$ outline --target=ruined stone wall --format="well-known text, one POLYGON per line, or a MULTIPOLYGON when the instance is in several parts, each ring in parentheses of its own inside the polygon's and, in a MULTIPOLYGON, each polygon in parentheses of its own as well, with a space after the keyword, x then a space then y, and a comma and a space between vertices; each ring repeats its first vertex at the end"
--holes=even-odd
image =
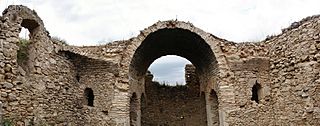
POLYGON ((320 96, 319 70, 320 30, 320 16, 314 16, 303 19, 302 21, 293 23, 289 28, 283 30, 283 34, 271 38, 265 42, 270 46, 270 50, 268 54, 270 58, 270 67, 271 69, 270 74, 271 96, 273 99, 273 104, 272 102, 275 117, 275 121, 277 124, 300 125, 320 125, 320 104, 319 100, 320 96))
MULTIPOLYGON (((164 124, 163 120, 171 120, 172 124, 183 124, 183 121, 165 116, 169 111, 178 115, 180 110, 188 113, 185 115, 192 115, 192 119, 202 122, 206 119, 209 125, 264 125, 320 125, 320 82, 319 78, 320 48, 320 16, 314 16, 292 24, 289 28, 283 30, 282 34, 268 38, 262 42, 250 43, 236 43, 218 38, 197 28, 190 23, 175 21, 158 22, 142 31, 138 36, 128 40, 113 42, 105 45, 80 47, 64 45, 52 39, 46 30, 42 21, 35 12, 23 6, 9 6, 0 18, 0 117, 11 120, 15 125, 39 125, 43 124, 74 125, 130 125, 130 97, 135 93, 138 101, 134 110, 138 114, 142 115, 142 124, 147 124, 143 120, 150 120, 164 124), (201 38, 195 41, 203 40, 213 52, 210 63, 206 68, 211 68, 201 73, 194 71, 194 66, 186 69, 187 73, 192 72, 191 78, 186 77, 189 83, 195 83, 194 75, 197 75, 200 85, 187 84, 188 88, 195 89, 188 93, 184 87, 180 90, 173 88, 163 90, 152 83, 150 78, 135 78, 130 70, 132 60, 137 49, 146 38, 161 29, 166 29, 169 33, 175 30, 189 32, 201 38), (23 26, 30 31, 30 44, 27 51, 28 57, 23 64, 18 64, 17 53, 19 49, 19 33, 23 26), (86 88, 90 88, 94 96, 93 106, 88 105, 88 97, 85 92, 86 88), (168 107, 160 113, 159 104, 168 107), (174 108, 182 103, 186 105, 178 109, 174 108), (193 108, 205 108, 198 112, 193 108), (253 98, 254 92, 258 95, 257 99, 253 98), (170 96, 177 96, 175 102, 170 96), (159 114, 164 116, 154 116, 159 114), (150 85, 145 87, 144 84, 150 85)), ((199 48, 194 52, 202 52, 204 48, 199 48)), ((177 55, 181 53, 188 54, 175 49, 177 55)), ((188 57, 194 61, 197 57, 188 57)), ((207 64, 209 61, 201 61, 207 64)))
MULTIPOLYGON (((187 88, 188 88, 193 90, 188 90, 189 93, 194 94, 200 94, 201 100, 203 96, 205 98, 205 102, 206 112, 205 110, 206 116, 202 118, 206 118, 206 122, 205 124, 214 126, 218 126, 220 124, 219 117, 219 104, 218 100, 217 93, 214 88, 211 88, 211 91, 206 93, 202 90, 201 91, 199 78, 200 80, 199 76, 196 71, 196 67, 191 64, 187 64, 185 67, 185 72, 186 84, 187 88)), ((200 107, 205 107, 203 106, 202 106, 200 107)))
POLYGON ((234 73, 234 78, 236 98, 236 105, 240 108, 232 110, 229 114, 228 121, 230 125, 239 125, 237 124, 253 125, 315 125, 319 124, 319 107, 318 92, 319 85, 316 80, 320 77, 317 76, 319 71, 317 68, 318 65, 316 57, 318 53, 317 45, 317 41, 319 41, 319 16, 315 16, 304 19, 300 22, 293 23, 291 27, 284 29, 282 34, 268 38, 265 41, 257 43, 250 43, 230 44, 223 47, 226 56, 229 63, 230 67, 234 73), (252 88, 255 83, 259 83, 261 87, 259 103, 257 103, 251 99, 252 95, 252 88))
POLYGON ((229 125, 274 125, 273 122, 272 105, 270 101, 270 91, 269 72, 270 66, 269 59, 267 55, 268 47, 260 43, 238 43, 226 42, 222 48, 223 52, 224 52, 229 66, 232 72, 232 83, 234 83, 235 102, 236 104, 234 109, 230 109, 227 119, 229 125), (252 89, 255 84, 258 84, 260 87, 259 92, 259 96, 258 101, 252 100, 253 91, 252 89))
MULTIPOLYGON (((0 34, 1 70, 0 78, 1 88, 1 113, 3 119, 10 120, 13 124, 20 125, 51 125, 55 124, 62 125, 77 125, 92 124, 111 125, 113 121, 109 121, 107 114, 111 104, 113 84, 117 82, 114 79, 117 74, 113 73, 116 66, 112 63, 105 62, 88 58, 83 58, 83 64, 88 63, 92 66, 77 64, 70 60, 68 56, 58 52, 63 51, 73 47, 65 49, 65 45, 51 39, 47 31, 46 31, 40 18, 38 18, 35 12, 23 6, 10 6, 4 12, 0 22, 1 30, 0 34), (30 31, 30 43, 28 47, 28 61, 24 64, 26 67, 19 66, 17 62, 17 52, 19 49, 19 34, 22 26, 26 28, 30 31), (96 91, 96 108, 91 108, 84 105, 84 89, 87 85, 96 91), (76 77, 79 72, 87 79, 83 79, 79 82, 76 77), (100 85, 91 86, 95 83, 102 83, 100 85), (99 64, 96 68, 94 64, 99 64), (105 120, 103 124, 101 120, 105 120)), ((116 57, 114 53, 117 50, 110 50, 106 55, 111 54, 116 57)), ((105 46, 111 48, 111 44, 105 46)), ((86 48, 84 48, 81 52, 85 52, 86 48)), ((94 55, 88 55, 95 59, 94 55)), ((73 51, 74 54, 79 52, 73 51)))
POLYGON ((130 41, 129 40, 125 40, 123 41, 117 41, 103 45, 97 46, 80 46, 82 47, 77 46, 73 46, 69 45, 70 46, 65 46, 61 47, 61 50, 64 51, 68 51, 90 58, 94 59, 98 59, 115 63, 119 63, 122 59, 123 55, 122 54, 125 49, 127 45, 130 41))
POLYGON ((10 6, 4 11, 1 24, 5 28, 1 28, 1 34, 5 36, 1 39, 2 49, 7 58, 1 61, 1 63, 10 64, 11 68, 6 70, 6 71, 3 75, 8 76, 1 80, 2 89, 1 93, 4 94, 1 96, 3 104, 2 109, 4 118, 11 120, 16 125, 30 125, 34 124, 38 125, 42 123, 51 124, 64 124, 70 120, 75 120, 70 122, 71 124, 75 124, 79 123, 78 118, 75 114, 77 106, 74 99, 78 99, 73 95, 75 90, 73 75, 74 73, 74 68, 59 56, 57 55, 55 51, 59 45, 55 45, 51 40, 40 18, 36 16, 36 13, 25 7, 21 6, 10 6), (30 33, 30 44, 28 47, 28 59, 25 69, 17 65, 17 53, 19 40, 18 36, 22 26, 28 29, 30 33), (59 115, 65 115, 63 117, 59 115))
POLYGON ((200 90, 199 75, 197 75, 196 70, 196 68, 191 64, 186 64, 185 69, 185 79, 186 83, 185 81, 187 87, 194 90, 190 90, 191 93, 193 91, 194 94, 200 94, 201 91, 200 90))
MULTIPOLYGON (((14 110, 27 110, 27 107, 18 106, 19 104, 19 99, 22 88, 18 87, 21 82, 23 78, 18 78, 18 77, 20 73, 18 73, 18 67, 16 62, 16 58, 18 47, 16 44, 18 41, 18 34, 15 33, 20 30, 19 29, 18 24, 11 23, 9 19, 10 18, 0 17, 0 51, 0 74, 1 94, 0 98, 1 100, 0 102, 1 106, 0 111, 1 116, 3 115, 7 115, 14 110)), ((28 109, 31 111, 33 110, 28 109)))
POLYGON ((112 99, 114 95, 113 94, 114 84, 117 83, 116 77, 118 74, 117 66, 111 62, 101 61, 103 60, 92 59, 76 54, 69 52, 61 52, 63 56, 67 57, 67 60, 71 62, 75 67, 76 69, 73 77, 76 81, 77 92, 74 93, 79 99, 78 103, 80 108, 80 112, 82 113, 84 117, 82 122, 86 122, 87 125, 111 125, 112 121, 109 117, 109 112, 111 105, 112 99), (93 94, 92 105, 89 105, 89 101, 88 95, 86 91, 88 89, 92 90, 93 94))
POLYGON ((182 86, 168 86, 162 85, 157 82, 152 82, 152 77, 148 76, 146 79, 146 83, 145 102, 141 110, 141 124, 145 126, 158 125, 178 126, 182 125, 195 126, 207 126, 206 113, 205 94, 200 95, 199 86, 195 87, 195 88, 187 86, 188 85, 199 85, 199 81, 194 84, 189 83, 189 84, 182 86))

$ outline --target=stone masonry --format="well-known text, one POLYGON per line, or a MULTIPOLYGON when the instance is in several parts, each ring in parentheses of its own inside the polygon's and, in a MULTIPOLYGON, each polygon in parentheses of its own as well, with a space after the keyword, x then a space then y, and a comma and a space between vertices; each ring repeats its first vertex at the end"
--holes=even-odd
POLYGON ((198 28, 187 22, 171 20, 167 21, 160 21, 141 31, 138 36, 127 40, 112 42, 104 45, 79 47, 66 45, 51 37, 37 13, 22 5, 12 5, 5 9, 0 17, 0 122, 9 121, 16 126, 32 125, 42 125, 73 126, 78 125, 109 126, 172 125, 199 126, 206 125, 210 126, 257 125, 295 125, 299 126, 310 125, 316 126, 320 124, 320 16, 311 16, 292 24, 289 28, 283 29, 281 34, 269 37, 261 42, 234 43, 217 37, 198 28), (162 86, 152 81, 152 76, 147 70, 151 63, 158 58, 167 55, 177 55, 188 59, 193 65, 186 65, 186 75, 187 85, 179 87, 168 87, 162 86), (30 31, 26 62, 18 64, 19 46, 19 36, 22 26, 30 31))

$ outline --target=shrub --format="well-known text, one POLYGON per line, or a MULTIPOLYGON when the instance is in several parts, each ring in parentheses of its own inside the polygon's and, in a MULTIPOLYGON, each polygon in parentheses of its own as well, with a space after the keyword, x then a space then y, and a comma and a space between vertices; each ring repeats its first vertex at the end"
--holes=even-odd
POLYGON ((52 37, 51 38, 51 39, 53 42, 60 43, 64 45, 68 45, 66 41, 66 40, 60 38, 55 36, 54 36, 52 37))
POLYGON ((19 43, 18 42, 19 49, 17 53, 17 61, 19 65, 24 64, 28 59, 28 47, 30 43, 30 42, 29 40, 20 38, 19 43))
POLYGON ((3 119, 1 123, 1 126, 13 126, 12 122, 10 121, 12 120, 7 119, 3 119))

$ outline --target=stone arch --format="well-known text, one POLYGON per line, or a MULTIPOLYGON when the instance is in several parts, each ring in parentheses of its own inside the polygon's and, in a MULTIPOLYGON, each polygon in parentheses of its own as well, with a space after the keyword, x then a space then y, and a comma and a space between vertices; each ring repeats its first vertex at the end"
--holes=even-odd
POLYGON ((7 21, 13 24, 14 24, 14 38, 16 39, 15 44, 18 45, 17 52, 19 49, 19 41, 19 33, 21 32, 22 28, 23 27, 29 30, 29 39, 28 46, 26 52, 26 53, 28 57, 23 65, 24 67, 23 69, 28 73, 32 73, 36 71, 38 68, 37 69, 35 65, 36 63, 35 62, 39 55, 41 54, 43 58, 47 56, 43 56, 52 52, 53 52, 53 45, 51 41, 49 41, 50 39, 49 33, 45 28, 43 22, 40 17, 39 17, 35 11, 30 9, 25 6, 21 5, 11 5, 3 11, 3 17, 7 19, 7 21), (37 43, 39 44, 34 44, 37 43))
MULTIPOLYGON (((153 61, 162 56, 169 55, 175 55, 183 57, 189 60, 195 66, 200 79, 200 90, 204 91, 208 90, 208 87, 218 87, 216 86, 211 86, 218 83, 212 83, 219 81, 211 79, 217 79, 220 73, 219 71, 221 66, 225 65, 226 61, 220 48, 220 44, 224 41, 193 26, 192 24, 183 22, 175 21, 168 21, 164 22, 159 22, 144 30, 138 37, 131 39, 131 41, 124 52, 124 56, 121 62, 122 70, 126 70, 123 78, 128 78, 129 92, 143 93, 145 89, 144 88, 144 78, 148 68, 153 61)), ((124 87, 122 86, 117 88, 124 87)))
MULTIPOLYGON (((206 46, 207 50, 209 50, 210 55, 213 59, 211 60, 214 61, 216 65, 214 69, 215 73, 212 74, 220 74, 219 70, 220 70, 221 67, 228 67, 226 64, 226 60, 222 51, 220 47, 226 40, 221 39, 203 31, 203 30, 197 28, 190 23, 188 23, 180 21, 171 21, 173 20, 169 21, 158 22, 142 31, 140 33, 137 37, 131 39, 129 44, 124 52, 125 55, 122 57, 121 66, 123 67, 124 73, 129 73, 125 75, 124 74, 123 78, 127 78, 129 75, 129 80, 133 79, 131 75, 129 74, 134 72, 135 71, 131 69, 132 67, 133 62, 135 62, 135 54, 136 52, 143 43, 149 38, 148 42, 149 41, 152 35, 157 32, 169 31, 180 32, 178 31, 183 31, 186 33, 190 33, 189 35, 192 35, 203 42, 202 44, 206 46)), ((168 53, 156 54, 158 55, 151 60, 155 60, 161 56, 172 54, 173 55, 177 55, 185 58, 189 60, 197 67, 201 63, 196 63, 194 62, 199 62, 195 59, 191 59, 190 56, 184 55, 180 53, 181 54, 170 52, 172 53, 168 53)), ((149 66, 145 64, 150 64, 150 60, 149 62, 144 64, 144 66, 149 66)), ((204 89, 205 91, 205 87, 201 87, 203 91, 204 89)), ((140 73, 138 74, 142 75, 144 72, 140 73)), ((161 43, 164 41, 160 42, 160 41, 156 43, 161 43)), ((197 47, 196 43, 194 47, 197 47)), ((201 42, 198 42, 199 45, 201 42)), ((188 35, 184 35, 187 37, 188 35)), ((212 87, 214 86, 209 85, 212 87)), ((132 89, 131 86, 130 89, 132 89)), ((179 43, 182 44, 184 43, 179 43)), ((164 50, 159 50, 162 51, 164 50)), ((205 50, 200 50, 203 51, 205 50)), ((142 70, 145 71, 147 70, 142 70)))
POLYGON ((29 73, 29 68, 31 60, 30 62, 29 58, 30 54, 32 54, 31 50, 29 50, 30 44, 35 42, 36 40, 35 35, 38 34, 39 31, 35 30, 39 27, 38 21, 37 23, 34 19, 23 19, 23 17, 20 26, 21 24, 21 26, 19 30, 19 34, 22 30, 22 27, 28 30, 29 32, 28 37, 30 38, 25 40, 24 40, 19 37, 19 42, 18 46, 19 48, 17 52, 17 61, 19 66, 23 68, 26 72, 27 73, 29 73))
POLYGON ((35 20, 29 19, 23 19, 21 25, 23 27, 27 29, 28 29, 28 30, 30 33, 30 38, 35 34, 36 30, 39 26, 39 25, 35 20))
POLYGON ((44 33, 48 36, 49 35, 44 26, 44 24, 40 17, 39 17, 35 11, 30 9, 25 6, 21 5, 11 5, 3 11, 3 15, 4 17, 8 17, 11 22, 17 22, 21 26, 29 30, 30 34, 30 38, 35 35, 40 33, 44 33))

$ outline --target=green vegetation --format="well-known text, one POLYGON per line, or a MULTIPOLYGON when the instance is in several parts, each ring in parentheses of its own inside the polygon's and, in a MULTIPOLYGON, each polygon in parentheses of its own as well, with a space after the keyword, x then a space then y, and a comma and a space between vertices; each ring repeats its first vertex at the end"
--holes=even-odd
POLYGON ((3 119, 1 123, 1 126, 13 126, 12 122, 10 121, 12 120, 7 119, 3 119))
MULTIPOLYGON (((13 120, 12 120, 8 118, 5 118, 1 121, 0 119, 0 126, 14 126, 13 120)), ((27 125, 30 126, 48 126, 48 124, 41 120, 40 120, 37 125, 34 121, 34 119, 30 119, 27 125)))
POLYGON ((160 83, 156 81, 153 81, 154 84, 159 88, 177 88, 178 89, 187 88, 187 86, 182 84, 176 83, 176 85, 171 85, 165 82, 160 83))
POLYGON ((28 47, 30 43, 30 42, 29 40, 20 38, 19 43, 18 42, 19 49, 17 53, 17 61, 19 65, 24 64, 26 61, 27 63, 28 57, 28 47))
POLYGON ((62 39, 59 37, 54 36, 50 38, 52 39, 51 40, 54 42, 58 43, 62 43, 64 45, 68 45, 66 41, 67 40, 62 39))

